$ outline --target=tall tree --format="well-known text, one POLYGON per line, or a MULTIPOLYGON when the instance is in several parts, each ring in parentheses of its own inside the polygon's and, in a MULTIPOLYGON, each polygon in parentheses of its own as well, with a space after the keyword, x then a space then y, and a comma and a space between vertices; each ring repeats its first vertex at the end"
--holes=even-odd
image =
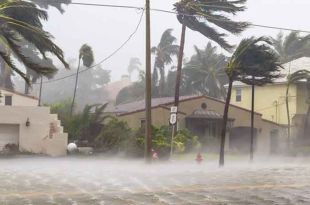
MULTIPOLYGON (((229 79, 229 84, 227 96, 225 104, 223 123, 221 134, 221 139, 220 156, 219 165, 224 167, 224 156, 225 142, 227 126, 227 122, 233 82, 237 80, 247 84, 253 85, 263 85, 267 83, 272 83, 275 78, 279 77, 279 73, 280 65, 278 57, 272 49, 270 40, 264 37, 258 38, 253 37, 246 39, 242 40, 239 45, 236 49, 229 61, 226 68, 226 72, 229 79)), ((254 106, 252 106, 251 122, 252 120, 251 126, 253 126, 254 106)), ((251 136, 251 151, 253 151, 253 140, 251 136)), ((252 98, 254 103, 253 96, 252 98)))
POLYGON ((139 58, 133 57, 135 58, 131 58, 127 69, 129 74, 130 79, 132 79, 132 73, 135 71, 140 71, 142 64, 139 58))
POLYGON ((193 92, 217 98, 224 99, 226 92, 224 86, 228 81, 225 72, 225 67, 227 63, 227 58, 223 55, 217 53, 217 48, 209 42, 203 51, 195 46, 196 55, 195 53, 189 62, 185 64, 183 78, 186 78, 186 82, 190 84, 188 87, 193 87, 193 92))
POLYGON ((24 66, 29 68, 40 75, 47 76, 55 72, 55 69, 49 66, 36 61, 26 56, 23 52, 22 43, 31 44, 35 50, 39 52, 43 59, 47 59, 46 54, 50 53, 54 55, 67 67, 69 66, 64 59, 63 51, 55 44, 53 43, 51 34, 43 29, 42 20, 47 20, 48 16, 47 12, 38 8, 34 3, 20 0, 18 1, 2 0, 0 3, 1 8, 0 13, 0 22, 1 20, 0 35, 1 41, 0 58, 15 72, 23 78, 26 82, 31 83, 24 72, 16 66, 13 59, 17 58, 24 66))
POLYGON ((310 34, 305 36, 301 36, 298 32, 292 32, 290 33, 286 36, 285 37, 281 31, 277 36, 277 37, 272 39, 274 46, 276 50, 280 56, 282 64, 287 63, 302 57, 310 57, 310 34))
POLYGON ((73 98, 71 108, 71 115, 72 115, 74 107, 76 95, 77 88, 79 75, 81 62, 82 61, 84 66, 90 68, 92 65, 94 61, 94 57, 92 49, 89 45, 85 44, 80 48, 79 52, 79 56, 78 65, 76 76, 75 84, 73 98))
POLYGON ((176 40, 177 40, 172 34, 173 29, 169 29, 165 30, 161 37, 160 43, 156 47, 152 47, 152 53, 156 55, 155 60, 153 71, 152 81, 153 89, 158 95, 159 97, 163 97, 165 82, 166 74, 165 70, 165 66, 171 64, 173 61, 172 57, 177 56, 179 48, 179 46, 175 44, 176 40), (158 84, 158 76, 160 76, 160 80, 158 84))
MULTIPOLYGON (((291 120, 289 106, 289 90, 292 84, 294 84, 302 80, 306 80, 307 81, 307 85, 309 85, 310 79, 310 71, 308 70, 299 70, 287 76, 287 81, 286 98, 285 96, 286 102, 287 117, 288 123, 288 134, 287 145, 288 149, 290 149, 291 131, 291 120)), ((310 114, 310 105, 309 103, 307 113, 305 117, 304 132, 305 135, 305 130, 307 129, 309 116, 310 114)), ((308 97, 310 93, 309 89, 308 88, 308 97)))
POLYGON ((64 12, 64 9, 62 7, 63 4, 67 5, 71 3, 71 0, 43 0, 45 1, 39 0, 30 0, 42 8, 47 9, 51 6, 51 7, 55 7, 56 8, 62 13, 64 12))
POLYGON ((182 25, 181 41, 180 46, 178 57, 177 76, 175 91, 175 105, 178 106, 179 98, 179 91, 181 78, 182 62, 184 50, 186 27, 190 28, 191 30, 199 32, 209 39, 215 42, 225 49, 229 51, 234 47, 225 40, 226 34, 221 32, 220 32, 210 25, 212 24, 221 29, 233 34, 238 34, 242 32, 248 25, 248 23, 242 22, 236 22, 231 20, 226 14, 230 14, 234 15, 238 12, 245 10, 245 6, 246 0, 216 0, 212 1, 206 0, 180 0, 174 4, 174 8, 177 13, 177 19, 182 25))

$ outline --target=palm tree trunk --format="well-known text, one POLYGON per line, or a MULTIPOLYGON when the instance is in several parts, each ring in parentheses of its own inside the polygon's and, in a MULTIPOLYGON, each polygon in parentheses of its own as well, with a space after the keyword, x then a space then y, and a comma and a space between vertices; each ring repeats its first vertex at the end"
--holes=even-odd
POLYGON ((163 97, 164 93, 165 83, 165 71, 163 67, 161 70, 160 68, 160 79, 159 92, 159 96, 162 97, 163 97))
POLYGON ((306 138, 309 124, 310 110, 310 105, 309 103, 308 108, 305 118, 304 127, 303 133, 303 137, 306 138))
POLYGON ((74 108, 75 101, 77 88, 79 74, 80 66, 81 59, 80 57, 78 64, 78 66, 76 76, 75 85, 73 97, 71 108, 70 115, 72 116, 74 108))
POLYGON ((152 75, 152 97, 157 97, 159 92, 158 93, 157 85, 158 75, 157 70, 156 63, 155 61, 152 75))
MULTIPOLYGON (((25 83, 25 87, 24 94, 29 94, 30 90, 30 86, 26 81, 25 83)), ((27 71, 26 76, 29 80, 30 76, 30 75, 27 71)))
POLYGON ((255 93, 254 76, 251 78, 253 78, 252 91, 252 99, 251 116, 251 134, 250 151, 250 159, 251 163, 253 161, 254 153, 254 107, 255 93))
POLYGON ((291 133, 291 121, 290 117, 289 102, 289 89, 290 85, 288 83, 286 93, 286 107, 287 113, 288 129, 288 133, 287 144, 287 148, 289 152, 290 149, 290 141, 291 135, 290 137, 291 133))
POLYGON ((42 94, 43 80, 43 76, 41 76, 40 83, 39 97, 39 100, 38 105, 41 106, 42 102, 42 94))
POLYGON ((308 77, 306 86, 307 90, 307 94, 308 100, 307 99, 308 107, 308 108, 305 118, 303 133, 303 137, 306 138, 309 125, 310 109, 310 80, 308 77))
POLYGON ((223 117, 223 123, 222 127, 221 136, 220 153, 219 166, 222 167, 224 166, 224 162, 225 146, 225 142, 227 127, 228 115, 230 102, 231 98, 232 87, 233 81, 231 77, 229 80, 229 84, 226 101, 225 104, 224 112, 223 117))
POLYGON ((176 106, 180 105, 179 104, 180 86, 181 82, 182 66, 184 53, 185 40, 186 32, 186 27, 183 23, 182 28, 181 39, 179 52, 178 57, 177 74, 176 78, 175 93, 175 100, 174 105, 176 106))

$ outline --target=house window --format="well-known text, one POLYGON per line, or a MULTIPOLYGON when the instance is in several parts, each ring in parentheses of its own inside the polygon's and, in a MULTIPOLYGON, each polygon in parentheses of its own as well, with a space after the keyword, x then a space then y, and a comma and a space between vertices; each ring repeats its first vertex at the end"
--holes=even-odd
POLYGON ((143 129, 145 129, 146 125, 146 120, 145 119, 141 119, 140 122, 140 127, 143 129))
POLYGON ((5 96, 5 105, 8 106, 12 106, 12 96, 5 96))
POLYGON ((241 102, 242 98, 242 92, 241 88, 236 88, 236 102, 241 102))

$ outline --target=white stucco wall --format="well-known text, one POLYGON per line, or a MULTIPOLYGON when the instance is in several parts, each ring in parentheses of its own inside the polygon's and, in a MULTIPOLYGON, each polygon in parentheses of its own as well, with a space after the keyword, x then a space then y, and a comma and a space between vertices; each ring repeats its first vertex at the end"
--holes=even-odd
POLYGON ((38 99, 34 97, 28 96, 21 94, 2 89, 0 88, 1 95, 0 102, 0 106, 5 104, 5 95, 12 96, 12 106, 38 106, 38 99))
POLYGON ((20 151, 41 154, 45 154, 53 156, 61 156, 66 154, 66 147, 68 140, 67 134, 62 133, 62 128, 60 127, 60 123, 55 116, 50 114, 50 110, 48 107, 22 106, 0 106, 0 124, 6 124, 19 125, 19 145, 20 151), (55 133, 51 137, 50 132, 50 127, 51 122, 55 124, 57 128, 55 133), (26 127, 26 122, 29 117, 30 126, 26 127))

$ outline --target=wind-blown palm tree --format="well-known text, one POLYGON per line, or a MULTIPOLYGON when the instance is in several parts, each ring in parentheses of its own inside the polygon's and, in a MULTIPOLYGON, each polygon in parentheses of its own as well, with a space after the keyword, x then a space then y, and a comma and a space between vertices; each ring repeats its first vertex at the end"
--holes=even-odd
POLYGON ((206 95, 217 98, 224 99, 226 92, 224 86, 227 82, 227 77, 225 73, 225 68, 227 63, 227 59, 224 55, 216 53, 218 49, 209 42, 203 51, 195 46, 196 54, 192 56, 190 61, 185 64, 183 77, 187 83, 191 84, 187 87, 192 87, 194 92, 201 94, 206 95))
MULTIPOLYGON (((222 130, 221 135, 221 139, 220 156, 219 165, 222 166, 224 165, 224 155, 225 139, 227 127, 227 122, 233 82, 237 80, 247 84, 254 85, 263 85, 267 83, 272 83, 275 78, 279 77, 279 73, 280 67, 279 59, 276 53, 272 50, 270 40, 264 37, 258 38, 251 37, 253 38, 243 39, 236 49, 229 61, 226 68, 226 72, 229 79, 229 83, 227 96, 226 100, 225 105, 222 130)), ((251 128, 253 131, 254 97, 254 91, 252 94, 252 107, 251 128)), ((251 157, 252 159, 253 145, 253 134, 251 137, 251 157)))
POLYGON ((162 34, 160 42, 157 47, 153 47, 152 49, 152 53, 156 55, 155 60, 153 71, 152 82, 153 88, 157 87, 158 81, 158 76, 160 76, 160 80, 159 85, 158 94, 161 98, 163 96, 166 74, 165 70, 165 66, 171 64, 173 61, 172 56, 177 56, 179 48, 179 46, 173 43, 177 42, 176 41, 176 38, 171 34, 173 30, 172 29, 168 29, 162 34), (158 75, 158 71, 159 73, 161 75, 158 75))
POLYGON ((2 0, 0 3, 0 39, 1 37, 0 46, 0 58, 15 72, 23 78, 26 82, 30 82, 23 71, 16 66, 13 59, 17 58, 23 65, 43 76, 47 76, 55 72, 55 69, 35 61, 24 54, 23 51, 22 44, 25 43, 33 45, 34 49, 39 52, 43 59, 47 59, 47 52, 55 55, 68 69, 68 65, 64 59, 63 51, 55 44, 53 43, 51 34, 43 29, 42 20, 47 20, 48 16, 47 12, 38 8, 35 4, 30 2, 19 0, 18 1, 2 0))
MULTIPOLYGON (((285 96, 286 102, 287 117, 288 123, 288 137, 287 146, 289 150, 290 148, 291 129, 291 122, 289 106, 289 90, 291 85, 296 83, 302 80, 307 80, 307 84, 309 83, 310 79, 310 71, 308 70, 299 70, 287 76, 287 81, 286 98, 285 96)), ((307 128, 308 124, 308 120, 310 113, 310 105, 308 105, 308 110, 305 119, 305 123, 304 132, 307 128)), ((309 92, 310 94, 310 91, 308 91, 309 92)))
POLYGON ((245 10, 244 4, 246 3, 246 0, 215 0, 211 1, 207 0, 180 0, 174 4, 174 8, 177 13, 177 17, 178 21, 182 24, 182 30, 180 48, 178 56, 177 77, 176 83, 175 100, 175 104, 177 107, 179 100, 179 92, 181 77, 182 62, 183 58, 185 39, 185 35, 187 27, 194 31, 197 31, 209 39, 215 42, 225 49, 229 51, 234 47, 225 40, 226 34, 219 31, 211 25, 215 25, 215 27, 219 28, 233 34, 238 34, 248 27, 248 23, 242 22, 237 22, 233 21, 224 14, 232 14, 234 15, 238 12, 245 10))
POLYGON ((92 49, 89 45, 85 44, 80 48, 79 53, 79 58, 77 71, 76 76, 74 91, 72 103, 71 108, 71 116, 73 112, 76 95, 78 80, 80 69, 81 61, 82 61, 84 66, 90 68, 92 65, 94 61, 94 57, 92 49))
POLYGON ((140 69, 142 65, 142 64, 139 58, 133 57, 135 58, 131 58, 128 66, 128 70, 127 68, 129 75, 130 79, 132 78, 132 74, 134 71, 138 71, 142 70, 140 69))
POLYGON ((310 34, 305 36, 301 36, 298 32, 292 32, 286 36, 285 37, 281 31, 277 36, 276 38, 272 39, 275 48, 279 55, 280 55, 281 61, 284 64, 302 57, 310 57, 310 34))
POLYGON ((62 14, 64 11, 63 7, 62 9, 62 4, 63 4, 67 5, 71 3, 71 0, 43 0, 45 1, 39 0, 30 0, 35 3, 39 6, 43 8, 48 9, 49 7, 49 6, 57 8, 62 14))

